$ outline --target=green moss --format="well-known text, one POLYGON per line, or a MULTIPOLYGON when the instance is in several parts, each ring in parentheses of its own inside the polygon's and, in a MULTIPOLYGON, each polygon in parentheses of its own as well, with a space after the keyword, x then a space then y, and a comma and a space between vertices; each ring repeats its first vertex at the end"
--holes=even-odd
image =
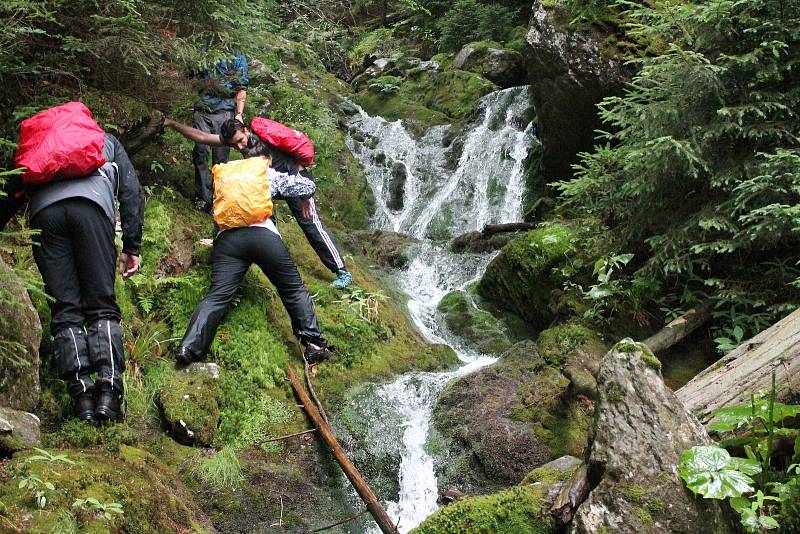
POLYGON ((478 534, 548 534, 554 530, 550 520, 542 513, 542 501, 545 495, 545 488, 533 486, 518 486, 495 494, 478 497, 467 497, 439 510, 413 531, 414 534, 461 534, 467 532, 478 534))
POLYGON ((499 354, 510 348, 512 344, 502 324, 491 314, 475 307, 464 292, 454 291, 445 296, 438 304, 437 310, 444 315, 445 323, 450 331, 467 341, 482 353, 488 353, 499 354))
POLYGON ((648 346, 643 343, 635 342, 628 339, 619 342, 615 345, 614 349, 620 352, 629 353, 640 352, 642 360, 647 366, 657 371, 660 371, 662 367, 661 361, 655 356, 648 346))
POLYGON ((629 481, 625 481, 617 485, 622 496, 634 507, 633 511, 635 515, 643 525, 649 525, 653 523, 653 515, 660 514, 663 510, 663 504, 653 488, 646 488, 638 484, 629 481))
POLYGON ((194 439, 201 444, 210 445, 213 441, 220 418, 220 408, 217 400, 219 393, 217 382, 207 373, 178 373, 160 392, 160 403, 163 408, 166 419, 175 426, 183 424, 194 433, 194 439))
POLYGON ((548 364, 558 366, 564 364, 569 356, 577 349, 582 349, 589 352, 598 353, 605 353, 605 345, 595 331, 575 323, 564 323, 548 329, 541 332, 537 340, 540 355, 548 364))
POLYGON ((363 63, 364 58, 370 55, 387 56, 398 50, 398 44, 393 38, 393 29, 382 27, 371 31, 363 33, 360 37, 350 48, 348 52, 348 62, 352 65, 359 65, 363 63))
POLYGON ((620 387, 617 383, 613 382, 607 386, 606 391, 606 396, 609 402, 619 402, 622 398, 622 392, 620 387))
POLYGON ((516 313, 528 320, 533 328, 540 329, 546 328, 555 316, 550 308, 551 292, 562 289, 563 277, 557 271, 556 267, 569 260, 575 251, 574 242, 576 238, 573 230, 563 224, 550 224, 525 233, 504 246, 499 255, 490 263, 478 287, 479 294, 500 308, 516 313))
POLYGON ((567 480, 581 465, 577 463, 568 469, 560 469, 542 466, 531 471, 522 481, 519 485, 533 484, 537 482, 546 483, 544 484, 559 482, 567 480))

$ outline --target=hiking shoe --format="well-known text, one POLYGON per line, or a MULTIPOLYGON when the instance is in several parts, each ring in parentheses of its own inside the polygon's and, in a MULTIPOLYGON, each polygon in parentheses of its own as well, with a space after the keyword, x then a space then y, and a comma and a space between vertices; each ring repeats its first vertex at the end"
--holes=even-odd
POLYGON ((319 346, 312 343, 308 343, 305 348, 304 355, 306 361, 310 366, 326 360, 336 355, 336 354, 332 349, 332 347, 319 346))
POLYGON ((99 421, 117 421, 121 418, 122 412, 122 401, 123 397, 121 393, 109 387, 103 387, 99 391, 95 407, 94 417, 99 421))
POLYGON ((202 199, 197 198, 194 202, 194 208, 198 211, 208 214, 211 214, 211 204, 202 199))
POLYGON ((190 365, 190 364, 201 360, 194 353, 184 346, 180 346, 177 351, 175 355, 176 365, 180 367, 184 367, 190 365))
POLYGON ((351 284, 352 280, 352 275, 347 271, 341 268, 337 273, 337 279, 333 281, 330 285, 341 290, 351 284))
POLYGON ((95 403, 93 395, 89 392, 85 392, 73 398, 74 408, 74 413, 75 417, 82 421, 90 421, 94 419, 95 415, 95 403))

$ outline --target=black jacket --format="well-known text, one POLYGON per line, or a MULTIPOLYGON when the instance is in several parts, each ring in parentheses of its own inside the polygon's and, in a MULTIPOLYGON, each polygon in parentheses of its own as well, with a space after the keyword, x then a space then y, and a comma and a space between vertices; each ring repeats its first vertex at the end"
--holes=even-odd
POLYGON ((103 154, 107 162, 100 170, 82 178, 75 178, 39 186, 24 187, 19 176, 15 176, 4 183, 3 190, 7 195, 0 199, 0 231, 4 228, 13 215, 21 206, 30 200, 30 211, 29 215, 32 219, 40 210, 61 200, 78 197, 86 198, 98 204, 106 214, 112 227, 116 224, 114 201, 115 197, 119 200, 119 206, 122 232, 123 252, 134 255, 140 255, 143 221, 143 202, 139 180, 122 144, 112 134, 105 134, 103 154))

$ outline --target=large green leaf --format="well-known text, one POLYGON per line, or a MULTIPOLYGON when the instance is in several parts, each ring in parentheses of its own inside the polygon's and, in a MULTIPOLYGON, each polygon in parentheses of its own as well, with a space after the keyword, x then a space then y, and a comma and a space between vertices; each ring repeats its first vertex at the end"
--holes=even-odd
POLYGON ((702 494, 705 498, 722 499, 739 496, 753 491, 753 481, 750 476, 761 472, 761 468, 758 463, 752 460, 741 458, 732 458, 726 450, 716 446, 696 446, 683 452, 681 456, 680 474, 690 490, 696 494, 702 494))
MULTIPOLYGON (((769 400, 762 395, 757 395, 753 404, 749 403, 718 409, 711 414, 717 419, 709 425, 710 429, 721 432, 729 432, 753 424, 759 418, 766 422, 769 418, 769 400)), ((791 405, 775 402, 773 406, 773 423, 780 423, 783 419, 800 414, 800 405, 791 405)))

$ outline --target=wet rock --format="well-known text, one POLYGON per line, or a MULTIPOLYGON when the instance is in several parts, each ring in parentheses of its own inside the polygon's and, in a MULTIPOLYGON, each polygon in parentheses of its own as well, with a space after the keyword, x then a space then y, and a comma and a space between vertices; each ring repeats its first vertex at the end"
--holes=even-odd
MULTIPOLYGON (((171 429, 173 437, 180 443, 210 446, 216 433, 220 418, 220 408, 217 400, 220 394, 213 368, 209 368, 209 364, 202 364, 197 367, 177 374, 160 392, 159 401, 164 417, 171 429)), ((217 366, 216 370, 218 378, 219 369, 217 366)))
POLYGON ((528 223, 506 223, 500 224, 487 225, 482 231, 474 231, 463 234, 453 239, 450 246, 451 250, 456 253, 467 252, 480 253, 500 249, 514 238, 520 235, 523 231, 532 229, 535 225, 528 223))
POLYGON ((0 406, 0 454, 12 454, 21 450, 37 447, 41 445, 40 436, 40 420, 34 414, 2 406, 0 406))
POLYGON ((446 387, 435 406, 430 444, 438 453, 437 475, 444 484, 457 486, 471 492, 486 492, 519 482, 534 468, 546 463, 561 453, 581 454, 585 446, 589 417, 576 417, 570 412, 566 398, 569 382, 557 369, 548 366, 539 355, 534 343, 528 340, 516 344, 502 355, 497 363, 456 380, 446 387))
POLYGON ((459 490, 454 488, 449 489, 445 490, 441 493, 437 502, 442 505, 450 504, 455 501, 461 498, 465 497, 465 494, 459 490))
POLYGON ((559 366, 562 372, 570 381, 570 388, 573 396, 581 395, 589 399, 597 399, 597 384, 595 378, 599 371, 599 366, 603 356, 607 351, 607 347, 598 333, 578 324, 565 323, 541 332, 537 340, 537 344, 541 355, 549 364, 559 366))
POLYGON ((255 57, 249 56, 248 59, 248 72, 251 83, 255 85, 273 85, 277 80, 275 77, 275 73, 261 61, 255 57))
POLYGON ((455 56, 453 64, 456 68, 475 72, 484 76, 502 88, 506 88, 522 84, 525 78, 525 69, 522 54, 514 50, 495 48, 483 43, 472 43, 463 47, 455 56))
POLYGON ((605 97, 621 93, 631 74, 620 58, 606 57, 598 45, 606 36, 597 31, 577 31, 568 27, 569 15, 560 12, 558 8, 547 8, 539 0, 533 4, 527 39, 530 48, 525 57, 529 82, 532 86, 532 95, 538 118, 539 134, 543 147, 544 174, 548 182, 569 178, 572 173, 570 165, 576 162, 577 154, 582 151, 591 151, 596 130, 601 126, 595 105, 605 97))
POLYGON ((561 293, 564 279, 555 268, 569 261, 574 249, 575 232, 564 225, 555 224, 529 231, 505 245, 498 256, 492 260, 478 286, 478 293, 501 309, 513 312, 528 321, 533 329, 540 330, 547 327, 556 316, 557 306, 557 298, 561 293))
POLYGON ((0 258, 0 292, 5 296, 0 302, 0 338, 7 344, 0 355, 0 404, 18 410, 33 412, 39 401, 40 392, 39 373, 39 350, 42 333, 42 328, 39 317, 22 282, 0 258))
POLYGON ((393 210, 402 210, 404 203, 405 185, 407 178, 407 170, 405 166, 402 162, 394 162, 391 171, 391 176, 389 184, 389 198, 386 206, 393 210))
POLYGON ((598 376, 599 401, 589 460, 589 477, 594 486, 588 498, 577 510, 571 529, 572 533, 615 533, 712 532, 717 533, 736 532, 726 516, 725 503, 693 496, 679 478, 679 457, 682 451, 695 445, 711 443, 707 434, 695 417, 687 413, 678 399, 664 384, 658 369, 651 363, 655 358, 645 345, 626 339, 617 344, 602 360, 598 376))
POLYGON ((377 230, 352 231, 346 235, 345 239, 349 238, 348 248, 374 261, 379 267, 400 269, 406 267, 409 261, 408 248, 415 243, 419 243, 417 239, 401 233, 377 230))
POLYGON ((480 353, 491 354, 499 354, 510 348, 512 344, 502 324, 491 314, 476 307, 469 295, 462 291, 453 291, 442 298, 437 307, 437 311, 441 314, 448 329, 454 334, 462 339, 480 353))

